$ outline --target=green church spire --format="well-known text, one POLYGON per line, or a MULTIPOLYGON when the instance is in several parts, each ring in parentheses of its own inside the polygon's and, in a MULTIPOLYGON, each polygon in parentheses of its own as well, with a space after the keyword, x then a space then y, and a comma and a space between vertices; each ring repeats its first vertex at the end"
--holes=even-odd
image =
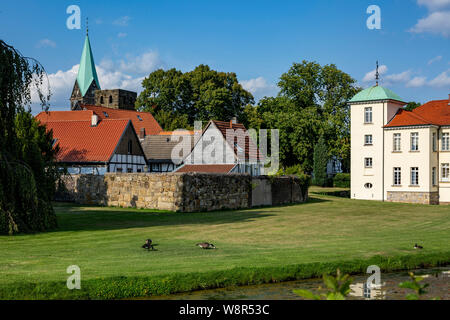
POLYGON ((79 68, 77 78, 77 82, 82 96, 84 96, 88 90, 94 80, 99 90, 100 87, 97 75, 94 61, 89 39, 88 35, 87 33, 85 40, 84 46, 82 54, 79 68))

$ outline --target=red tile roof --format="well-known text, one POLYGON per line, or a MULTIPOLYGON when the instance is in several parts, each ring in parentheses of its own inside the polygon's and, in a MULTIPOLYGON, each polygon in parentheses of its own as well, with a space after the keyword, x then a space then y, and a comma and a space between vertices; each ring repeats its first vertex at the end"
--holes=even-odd
POLYGON ((186 164, 178 169, 176 172, 179 173, 195 172, 202 173, 228 173, 237 165, 233 164, 208 164, 196 165, 186 164))
MULTIPOLYGON (((259 159, 263 159, 263 155, 259 151, 256 144, 254 142, 249 136, 247 130, 243 124, 228 122, 212 120, 211 122, 215 124, 226 140, 227 130, 230 129, 237 130, 236 133, 235 142, 240 149, 244 150, 245 147, 245 160, 251 160, 255 161, 259 159), (243 146, 241 140, 245 141, 243 146)), ((240 154, 237 151, 238 148, 234 145, 233 147, 236 155, 240 154)))
POLYGON ((92 116, 94 112, 90 110, 89 110, 84 111, 50 111, 46 112, 44 111, 39 113, 36 117, 41 123, 45 123, 49 121, 57 121, 78 120, 91 121, 92 116))
MULTIPOLYGON (((93 111, 98 115, 100 119, 128 119, 132 121, 135 130, 139 137, 141 129, 145 128, 145 135, 153 135, 158 134, 162 131, 161 127, 150 112, 140 112, 132 110, 114 109, 100 106, 90 105, 82 105, 83 109, 93 111), (137 117, 139 116, 142 120, 137 117), (106 117, 105 113, 108 115, 106 117)), ((73 112, 79 112, 78 110, 73 112)))
MULTIPOLYGON (((120 139, 130 120, 123 119, 121 120, 103 120, 99 122, 97 126, 91 127, 91 121, 81 121, 77 120, 63 121, 50 121, 46 122, 47 130, 53 130, 53 137, 56 139, 55 144, 59 146, 60 150, 57 156, 57 161, 62 162, 108 162, 120 140, 120 139)), ((81 111, 72 111, 76 113, 81 111)))
POLYGON ((435 100, 426 103, 412 111, 407 111, 401 108, 394 117, 385 127, 398 127, 402 126, 425 125, 435 125, 439 126, 444 125, 450 125, 450 100, 435 100))

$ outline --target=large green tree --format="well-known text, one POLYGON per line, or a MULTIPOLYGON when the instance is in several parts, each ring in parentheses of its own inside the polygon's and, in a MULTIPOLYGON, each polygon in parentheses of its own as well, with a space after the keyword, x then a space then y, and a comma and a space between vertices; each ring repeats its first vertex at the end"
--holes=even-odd
MULTIPOLYGON (((136 102, 136 109, 148 111, 154 114, 157 120, 163 120, 168 113, 174 118, 182 118, 175 121, 177 123, 186 123, 183 117, 187 117, 187 122, 191 127, 196 120, 207 121, 211 119, 222 120, 228 120, 235 116, 242 120, 245 106, 254 102, 253 95, 242 88, 238 81, 235 73, 218 72, 205 65, 200 65, 192 71, 184 73, 176 69, 164 70, 160 69, 153 72, 142 82, 143 89, 136 102), (160 110, 165 111, 159 115, 160 110)), ((165 130, 170 130, 174 125, 166 125, 167 120, 161 124, 165 130)))
POLYGON ((0 40, 0 234, 12 234, 20 232, 31 232, 47 230, 56 226, 56 218, 51 203, 56 181, 59 173, 54 164, 54 158, 56 150, 52 148, 53 140, 51 133, 46 132, 45 127, 39 125, 32 116, 29 106, 31 101, 31 89, 33 85, 36 89, 43 107, 47 108, 50 94, 44 95, 40 89, 46 78, 45 70, 37 61, 24 57, 13 47, 0 40))
POLYGON ((300 63, 295 63, 287 72, 282 75, 278 84, 280 91, 276 98, 263 98, 256 107, 246 107, 246 125, 256 128, 280 128, 280 159, 282 166, 290 166, 300 163, 306 172, 311 172, 313 168, 313 149, 320 136, 324 136, 327 146, 329 157, 334 156, 342 161, 344 168, 349 168, 350 150, 350 116, 347 102, 361 89, 356 86, 355 80, 332 64, 323 66, 315 62, 304 61, 300 63))

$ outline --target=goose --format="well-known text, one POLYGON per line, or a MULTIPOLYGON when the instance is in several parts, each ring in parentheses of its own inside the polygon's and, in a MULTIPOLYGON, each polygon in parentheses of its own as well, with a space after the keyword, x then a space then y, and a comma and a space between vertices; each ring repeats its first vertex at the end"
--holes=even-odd
POLYGON ((196 246, 198 246, 202 248, 203 249, 216 249, 216 248, 212 243, 204 242, 202 243, 197 243, 196 246))
POLYGON ((423 249, 423 246, 421 246, 416 243, 414 246, 414 249, 423 249))
POLYGON ((141 247, 148 250, 150 250, 150 247, 153 251, 154 249, 154 248, 152 244, 152 240, 151 239, 147 239, 145 242, 145 244, 141 247))

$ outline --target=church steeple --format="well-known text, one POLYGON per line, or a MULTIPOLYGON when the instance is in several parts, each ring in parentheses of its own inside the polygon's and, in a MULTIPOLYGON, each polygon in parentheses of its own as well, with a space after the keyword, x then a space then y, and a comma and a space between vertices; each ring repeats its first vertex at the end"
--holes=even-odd
POLYGON ((95 96, 95 90, 100 90, 100 85, 99 83, 92 52, 88 34, 88 29, 86 29, 86 36, 82 53, 81 59, 77 76, 74 86, 71 98, 71 110, 79 108, 81 104, 94 104, 95 96))

